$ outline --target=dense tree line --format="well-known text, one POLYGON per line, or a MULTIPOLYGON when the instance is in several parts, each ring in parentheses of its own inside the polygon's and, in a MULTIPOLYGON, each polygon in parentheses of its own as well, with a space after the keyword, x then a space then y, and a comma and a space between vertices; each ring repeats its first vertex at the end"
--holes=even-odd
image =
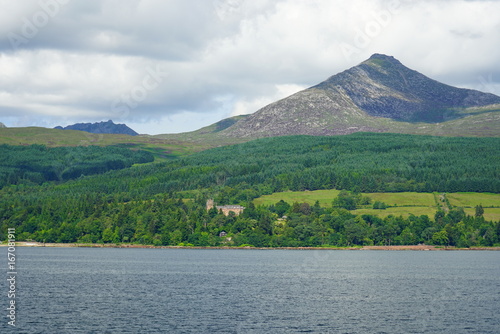
POLYGON ((49 181, 64 181, 82 176, 103 173, 107 171, 126 168, 136 163, 144 163, 153 161, 153 157, 150 153, 143 151, 133 151, 129 149, 112 146, 104 147, 93 146, 63 147, 48 148, 42 145, 15 146, 5 145, 0 145, 0 188, 10 184, 32 183, 39 184, 49 181))
MULTIPOLYGON (((14 182, 2 174, 4 187, 0 190, 0 238, 4 240, 7 227, 15 227, 19 240, 28 239, 49 242, 129 242, 162 245, 192 244, 202 246, 223 244, 265 246, 297 246, 383 244, 409 244, 421 242, 462 246, 491 245, 499 242, 499 223, 485 221, 481 213, 468 218, 458 207, 446 214, 439 211, 435 217, 389 217, 382 219, 372 216, 354 216, 347 210, 366 203, 366 199, 345 191, 361 192, 430 191, 450 192, 463 191, 500 192, 500 138, 451 138, 388 134, 355 134, 347 136, 325 137, 298 136, 260 139, 243 144, 217 148, 167 162, 134 166, 120 170, 98 169, 103 165, 121 157, 135 157, 123 164, 149 161, 149 156, 139 152, 122 152, 123 148, 70 148, 58 151, 39 146, 26 147, 32 158, 25 168, 19 156, 6 154, 8 163, 1 166, 42 174, 57 167, 56 182, 47 182, 48 176, 33 181, 25 174, 14 182), (279 191, 329 189, 345 189, 328 209, 300 203, 287 207, 286 203, 277 203, 270 207, 254 207, 252 201, 255 197, 279 191), (213 197, 218 204, 241 204, 247 207, 242 215, 226 217, 215 210, 206 212, 205 201, 213 197), (93 175, 89 172, 69 172, 87 163, 101 174, 93 175), (218 236, 223 231, 227 232, 231 240, 218 236)), ((379 209, 385 203, 374 203, 379 209)))
POLYGON ((481 208, 477 207, 475 216, 467 216, 461 208, 455 208, 448 212, 437 211, 434 217, 412 215, 408 218, 393 216, 382 218, 372 215, 355 215, 335 203, 328 208, 302 203, 289 204, 282 201, 268 207, 256 207, 250 202, 244 212, 238 216, 232 214, 226 216, 215 209, 206 210, 203 196, 189 200, 159 195, 148 201, 133 201, 126 203, 115 201, 109 202, 106 197, 93 194, 79 198, 68 198, 63 201, 45 201, 37 203, 12 202, 8 205, 0 204, 0 218, 3 222, 1 236, 5 237, 6 227, 16 227, 17 240, 35 240, 41 242, 126 243, 167 245, 219 246, 223 245, 238 246, 276 247, 380 245, 410 245, 420 243, 464 247, 497 245, 500 241, 500 222, 485 221, 481 208), (221 236, 221 231, 228 234, 221 236))

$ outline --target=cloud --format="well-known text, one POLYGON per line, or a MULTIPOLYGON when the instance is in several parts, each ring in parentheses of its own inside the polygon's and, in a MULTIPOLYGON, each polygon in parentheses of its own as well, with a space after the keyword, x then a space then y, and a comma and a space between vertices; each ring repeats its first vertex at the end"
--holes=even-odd
POLYGON ((62 0, 16 1, 0 0, 0 86, 0 120, 8 126, 51 126, 111 119, 134 125, 138 132, 161 133, 193 130, 232 115, 251 113, 269 103, 324 80, 330 76, 361 62, 375 52, 393 55, 406 65, 445 83, 498 93, 500 49, 497 42, 500 36, 500 17, 490 14, 500 12, 500 3, 496 1, 467 1, 355 0, 350 2, 326 0, 212 0, 74 1, 62 0))

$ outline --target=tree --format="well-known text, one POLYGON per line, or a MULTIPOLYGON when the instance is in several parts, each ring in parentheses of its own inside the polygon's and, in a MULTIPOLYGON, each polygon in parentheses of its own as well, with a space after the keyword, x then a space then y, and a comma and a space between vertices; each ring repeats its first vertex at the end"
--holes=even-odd
POLYGON ((182 238, 182 232, 178 229, 170 233, 170 241, 172 245, 177 245, 183 241, 182 238))
POLYGON ((437 245, 447 245, 449 241, 447 232, 444 230, 442 230, 433 234, 432 239, 433 243, 437 245))
POLYGON ((484 211, 483 207, 481 206, 483 205, 477 205, 475 208, 475 217, 483 217, 484 211))
POLYGON ((279 217, 282 217, 289 210, 291 206, 286 202, 283 200, 281 200, 275 204, 275 210, 279 217))
POLYGON ((302 203, 301 202, 299 211, 304 215, 310 215, 311 213, 311 208, 309 204, 307 203, 302 203))
POLYGON ((379 209, 384 210, 388 207, 386 203, 378 201, 375 201, 373 205, 373 209, 379 209))
POLYGON ((487 246, 493 246, 498 242, 498 238, 494 227, 492 226, 488 226, 484 234, 483 235, 483 244, 487 246))
POLYGON ((455 224, 463 220, 465 217, 466 216, 464 211, 463 208, 455 208, 451 210, 450 210, 446 217, 449 222, 450 220, 452 224, 455 224))
POLYGON ((398 238, 399 243, 403 245, 412 245, 416 243, 416 237, 409 227, 406 227, 401 233, 399 237, 398 238))
POLYGON ((113 230, 111 228, 107 228, 103 230, 102 234, 102 238, 101 238, 104 243, 109 243, 113 241, 113 230))
POLYGON ((376 239, 377 243, 380 243, 386 245, 391 245, 396 237, 400 230, 399 227, 394 220, 389 217, 384 220, 382 224, 376 227, 375 232, 376 239))
POLYGON ((343 208, 349 210, 354 210, 357 208, 356 201, 356 197, 351 194, 348 191, 342 190, 339 194, 333 201, 332 205, 334 206, 332 207, 343 208))
POLYGON ((369 236, 369 228, 365 221, 358 215, 355 219, 351 219, 347 220, 344 224, 344 233, 346 240, 349 244, 355 244, 360 245, 364 243, 369 236))
POLYGON ((314 214, 320 216, 324 211, 320 204, 318 200, 316 200, 315 203, 311 209, 314 214))
POLYGON ((299 213, 300 211, 300 204, 298 202, 294 202, 291 207, 290 212, 293 213, 299 213))
POLYGON ((263 232, 269 235, 273 234, 272 233, 272 219, 269 215, 265 214, 262 214, 257 224, 257 228, 261 229, 263 232))

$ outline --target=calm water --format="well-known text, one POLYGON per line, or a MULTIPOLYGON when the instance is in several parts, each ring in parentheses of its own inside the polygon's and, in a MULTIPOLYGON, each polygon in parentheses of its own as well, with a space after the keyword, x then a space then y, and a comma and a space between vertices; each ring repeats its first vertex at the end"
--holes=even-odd
MULTIPOLYGON (((3 312, 0 333, 304 333, 500 333, 500 252, 486 251, 425 252, 419 251, 329 251, 137 249, 17 248, 17 325, 14 332, 7 324, 7 279, 2 279, 0 301, 3 312)), ((6 248, 2 247, 0 269, 6 274, 6 248)))

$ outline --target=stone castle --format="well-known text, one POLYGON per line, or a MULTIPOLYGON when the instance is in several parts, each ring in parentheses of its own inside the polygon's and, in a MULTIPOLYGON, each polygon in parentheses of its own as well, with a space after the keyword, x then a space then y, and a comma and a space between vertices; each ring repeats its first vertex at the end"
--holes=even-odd
POLYGON ((219 211, 220 211, 226 216, 228 216, 230 212, 232 212, 236 215, 240 214, 244 211, 245 207, 238 205, 232 205, 216 206, 214 200, 212 199, 208 199, 206 205, 206 210, 208 211, 214 207, 219 211))

